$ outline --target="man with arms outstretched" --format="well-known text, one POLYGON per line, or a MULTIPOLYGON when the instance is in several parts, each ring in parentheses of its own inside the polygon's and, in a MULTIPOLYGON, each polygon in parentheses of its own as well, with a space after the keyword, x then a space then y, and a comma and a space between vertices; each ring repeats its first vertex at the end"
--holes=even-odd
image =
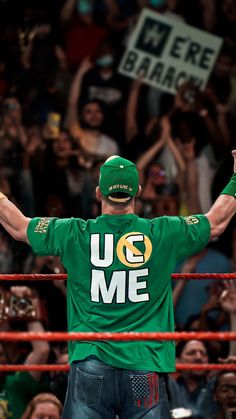
MULTIPOLYGON (((141 194, 136 166, 132 162, 117 156, 112 156, 101 166, 99 184, 96 190, 97 199, 101 202, 102 215, 93 220, 44 218, 27 218, 2 194, 0 198, 0 221, 7 231, 16 239, 29 243, 36 254, 60 256, 68 274, 67 296, 68 312, 68 327, 70 332, 174 332, 174 326, 171 279, 171 275, 177 263, 204 248, 209 240, 219 236, 225 229, 236 212, 236 150, 233 150, 234 173, 230 181, 207 214, 184 217, 162 217, 151 219, 140 218, 135 213, 135 198, 141 194)), ((81 341, 69 342, 69 352, 71 367, 63 417, 73 419, 80 417, 84 419, 113 419, 117 414, 121 419, 156 418, 170 418, 168 402, 165 389, 165 374, 175 370, 175 346, 173 341, 147 341, 131 342, 93 341, 81 341)))

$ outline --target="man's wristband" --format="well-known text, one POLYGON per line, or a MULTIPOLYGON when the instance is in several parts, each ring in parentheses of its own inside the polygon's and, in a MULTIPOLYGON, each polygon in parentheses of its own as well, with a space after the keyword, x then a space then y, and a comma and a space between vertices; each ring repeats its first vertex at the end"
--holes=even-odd
POLYGON ((235 199, 236 197, 236 173, 234 173, 231 178, 228 184, 227 184, 223 190, 220 195, 223 194, 229 195, 234 197, 235 199))
POLYGON ((0 193, 0 199, 8 199, 6 195, 4 195, 1 191, 0 193))

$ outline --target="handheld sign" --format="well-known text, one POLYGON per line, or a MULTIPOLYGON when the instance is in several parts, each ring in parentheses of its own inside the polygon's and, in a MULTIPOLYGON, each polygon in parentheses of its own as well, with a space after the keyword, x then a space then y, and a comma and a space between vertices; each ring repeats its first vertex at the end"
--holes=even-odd
POLYGON ((188 81, 196 85, 201 89, 205 87, 215 62, 223 41, 218 37, 192 27, 186 24, 167 17, 147 9, 143 9, 136 26, 129 40, 128 46, 121 60, 118 71, 122 74, 135 79, 141 75, 144 82, 164 91, 175 94, 177 87, 184 82, 188 81))

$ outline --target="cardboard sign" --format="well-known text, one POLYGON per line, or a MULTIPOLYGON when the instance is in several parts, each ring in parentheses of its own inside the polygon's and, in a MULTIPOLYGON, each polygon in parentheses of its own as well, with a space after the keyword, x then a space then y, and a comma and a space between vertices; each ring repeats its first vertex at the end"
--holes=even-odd
POLYGON ((152 11, 148 9, 144 9, 131 36, 126 50, 120 63, 118 71, 122 74, 135 79, 141 75, 144 82, 164 91, 174 94, 178 86, 184 82, 189 81, 203 89, 207 82, 222 44, 222 39, 178 21, 152 11))

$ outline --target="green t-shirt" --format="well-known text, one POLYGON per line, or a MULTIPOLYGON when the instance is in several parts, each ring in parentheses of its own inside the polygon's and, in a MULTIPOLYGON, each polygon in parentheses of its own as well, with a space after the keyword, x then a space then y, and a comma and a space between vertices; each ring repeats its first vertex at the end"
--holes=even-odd
MULTIPOLYGON (((208 219, 202 215, 186 217, 161 217, 150 220, 141 218, 134 214, 126 215, 103 215, 93 220, 36 218, 31 220, 28 230, 28 238, 35 253, 39 255, 59 255, 68 273, 67 300, 68 330, 75 332, 170 332, 174 331, 174 322, 172 296, 171 275, 176 265, 185 258, 203 249, 209 240, 210 226, 208 219)), ((137 342, 87 341, 79 341, 69 343, 69 356, 71 362, 93 355, 110 365, 128 369, 170 372, 175 370, 175 346, 173 341, 141 341, 137 342)))
POLYGON ((7 375, 2 389, 0 389, 0 418, 7 419, 20 419, 28 403, 38 392, 42 391, 42 386, 27 372, 19 372, 7 375))

